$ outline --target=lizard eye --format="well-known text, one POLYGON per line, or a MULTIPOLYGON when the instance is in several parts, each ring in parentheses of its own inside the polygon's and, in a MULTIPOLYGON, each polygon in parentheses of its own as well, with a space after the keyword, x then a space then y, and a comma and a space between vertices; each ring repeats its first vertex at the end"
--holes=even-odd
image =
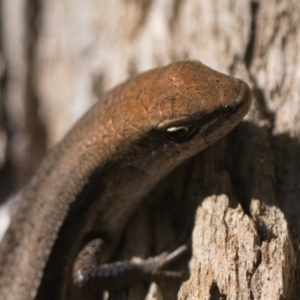
POLYGON ((190 137, 194 130, 194 127, 182 126, 174 126, 166 129, 166 134, 173 140, 177 142, 181 142, 185 140, 190 137))

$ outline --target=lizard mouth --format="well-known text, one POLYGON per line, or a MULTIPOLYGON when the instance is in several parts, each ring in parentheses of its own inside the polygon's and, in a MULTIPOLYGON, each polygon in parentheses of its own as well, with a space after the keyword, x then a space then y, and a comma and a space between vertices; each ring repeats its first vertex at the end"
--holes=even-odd
POLYGON ((212 143, 226 134, 234 128, 242 119, 247 113, 250 107, 252 95, 250 89, 247 84, 237 79, 240 84, 239 92, 236 98, 228 105, 226 105, 209 115, 203 119, 204 126, 203 124, 201 135, 207 145, 212 143))

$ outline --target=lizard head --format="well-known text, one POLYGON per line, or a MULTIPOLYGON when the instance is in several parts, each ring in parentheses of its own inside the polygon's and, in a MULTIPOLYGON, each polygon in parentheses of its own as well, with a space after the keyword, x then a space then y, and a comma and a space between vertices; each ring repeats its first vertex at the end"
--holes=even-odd
POLYGON ((225 135, 239 123, 248 111, 251 103, 251 92, 247 84, 240 80, 220 73, 209 68, 198 61, 184 61, 170 64, 170 65, 143 73, 127 83, 123 89, 124 97, 122 103, 128 107, 123 109, 126 121, 135 128, 146 134, 147 142, 142 142, 146 137, 139 139, 139 145, 149 147, 153 146, 153 157, 158 156, 160 152, 164 155, 170 155, 178 158, 173 158, 175 164, 176 159, 181 161, 195 154, 225 135))

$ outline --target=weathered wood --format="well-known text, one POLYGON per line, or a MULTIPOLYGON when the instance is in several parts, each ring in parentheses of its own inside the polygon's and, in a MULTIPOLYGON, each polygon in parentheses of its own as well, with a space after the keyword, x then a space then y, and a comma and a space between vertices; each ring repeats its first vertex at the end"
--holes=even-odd
MULTIPOLYGON (((193 234, 193 254, 191 278, 183 284, 179 293, 179 299, 223 299, 256 299, 296 299, 300 292, 299 276, 300 152, 300 6, 298 1, 288 0, 251 1, 147 0, 108 1, 44 0, 1 0, 1 48, 5 71, 2 77, 2 102, 7 125, 2 126, 3 136, 7 137, 8 155, 1 159, 13 166, 20 182, 25 182, 45 150, 59 140, 78 118, 103 92, 129 76, 141 71, 177 60, 195 57, 215 69, 242 78, 253 87, 254 101, 250 113, 244 122, 226 138, 168 176, 152 193, 128 226, 120 252, 116 254, 116 259, 133 256, 148 256, 164 250, 170 250, 189 239, 196 218, 193 234)), ((166 299, 174 298, 180 283, 161 283, 159 289, 166 299)), ((131 299, 142 299, 149 287, 141 286, 130 290, 131 299)), ((147 299, 159 299, 153 286, 147 299)), ((188 257, 180 264, 185 265, 188 257)))

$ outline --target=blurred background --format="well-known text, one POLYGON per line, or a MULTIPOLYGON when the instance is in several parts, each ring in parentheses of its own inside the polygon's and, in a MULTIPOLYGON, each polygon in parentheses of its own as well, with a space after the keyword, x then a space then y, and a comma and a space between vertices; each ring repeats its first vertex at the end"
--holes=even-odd
MULTIPOLYGON (((293 267, 283 272, 292 286, 275 290, 278 295, 288 295, 287 289, 293 294, 297 285, 292 274, 300 273, 298 265, 300 229, 300 145, 300 0, 269 0, 263 1, 205 0, 84 0, 0 0, 0 157, 0 202, 4 203, 9 196, 21 189, 29 179, 48 149, 58 142, 82 114, 108 90, 129 77, 143 71, 175 61, 186 59, 197 59, 217 70, 243 79, 253 88, 254 102, 246 121, 228 138, 208 153, 199 155, 198 179, 187 179, 198 187, 195 192, 188 194, 198 195, 199 202, 205 199, 199 187, 206 187, 207 172, 214 172, 206 165, 210 152, 221 160, 213 160, 218 171, 226 171, 233 186, 236 203, 240 203, 253 222, 261 242, 277 236, 288 241, 289 255, 293 257, 293 267)), ((177 184, 169 198, 181 201, 184 193, 177 184)), ((178 216, 180 209, 175 213, 182 223, 194 212, 178 216)), ((181 177, 186 178, 189 171, 181 172, 181 177)), ((174 238, 182 231, 176 227, 174 238)), ((275 289, 273 285, 265 290, 271 292, 275 289)), ((168 181, 177 182, 174 177, 168 181)), ((185 170, 191 170, 188 164, 185 170)))
POLYGON ((0 195, 2 202, 10 192, 23 185, 28 179, 48 148, 57 143, 80 116, 107 90, 136 73, 169 63, 173 61, 191 58, 199 59, 209 66, 224 72, 235 74, 244 72, 245 66, 244 61, 251 34, 251 3, 247 1, 232 2, 226 1, 220 6, 217 2, 170 0, 141 0, 109 1, 89 0, 85 1, 71 0, 51 0, 47 1, 31 0, 1 0, 1 99, 0 144, 1 186, 0 195))

